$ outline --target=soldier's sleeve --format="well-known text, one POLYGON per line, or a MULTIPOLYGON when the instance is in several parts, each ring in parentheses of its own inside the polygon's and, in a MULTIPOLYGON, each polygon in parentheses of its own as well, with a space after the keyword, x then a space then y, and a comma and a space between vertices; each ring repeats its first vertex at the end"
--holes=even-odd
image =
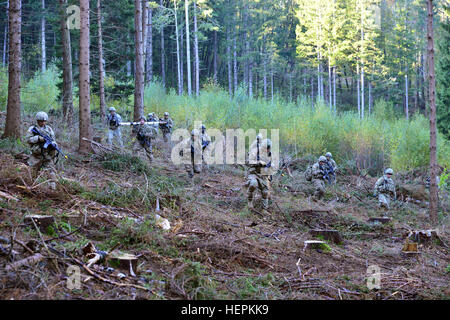
POLYGON ((122 119, 120 115, 118 113, 117 115, 117 119, 120 124, 122 121, 122 119))
POLYGON ((30 127, 27 131, 26 136, 26 141, 30 144, 34 144, 38 143, 39 139, 39 136, 35 135, 31 132, 33 128, 34 127, 30 127))
POLYGON ((54 132, 52 128, 50 126, 49 129, 50 134, 49 134, 51 139, 56 142, 56 137, 54 132))
POLYGON ((379 190, 378 189, 383 180, 383 178, 379 178, 375 184, 374 189, 374 194, 378 194, 379 190))

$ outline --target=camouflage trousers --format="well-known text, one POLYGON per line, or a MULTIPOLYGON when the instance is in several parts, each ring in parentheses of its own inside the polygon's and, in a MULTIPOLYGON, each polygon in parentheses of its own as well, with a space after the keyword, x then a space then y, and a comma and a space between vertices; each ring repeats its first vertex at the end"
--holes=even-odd
POLYGON ((171 141, 171 133, 167 131, 166 131, 161 132, 163 133, 163 139, 165 143, 166 141, 166 143, 171 141))
POLYGON ((116 141, 120 147, 121 148, 123 148, 123 144, 122 139, 121 132, 120 128, 118 128, 114 130, 108 129, 108 143, 111 147, 113 143, 113 140, 117 140, 116 141))
POLYGON ((142 151, 144 151, 149 162, 152 162, 153 160, 153 151, 152 144, 150 141, 149 145, 145 144, 143 146, 139 140, 136 140, 134 143, 133 147, 133 151, 137 153, 139 153, 142 151))
POLYGON ((315 189, 314 196, 317 199, 321 199, 325 193, 325 185, 324 180, 320 179, 313 179, 312 181, 315 189))
POLYGON ((262 198, 263 209, 268 209, 268 202, 270 194, 269 190, 270 188, 270 184, 268 176, 259 176, 255 174, 249 174, 246 181, 245 185, 248 189, 247 190, 247 198, 248 202, 252 202, 255 194, 256 190, 260 190, 262 198))
POLYGON ((191 177, 191 179, 194 175, 194 173, 196 173, 198 174, 202 172, 202 164, 195 164, 194 162, 194 158, 191 157, 191 164, 189 164, 185 165, 185 168, 188 173, 189 177, 191 177))
POLYGON ((57 179, 56 174, 56 169, 54 161, 55 155, 47 154, 49 153, 44 153, 44 155, 31 154, 30 158, 28 160, 28 164, 32 170, 32 175, 34 179, 38 176, 39 171, 43 171, 44 175, 51 180, 49 184, 50 189, 55 190, 56 188, 56 183, 57 179))
POLYGON ((390 203, 392 199, 391 198, 390 194, 386 193, 380 193, 378 194, 379 208, 381 208, 383 207, 389 210, 390 208, 390 203))

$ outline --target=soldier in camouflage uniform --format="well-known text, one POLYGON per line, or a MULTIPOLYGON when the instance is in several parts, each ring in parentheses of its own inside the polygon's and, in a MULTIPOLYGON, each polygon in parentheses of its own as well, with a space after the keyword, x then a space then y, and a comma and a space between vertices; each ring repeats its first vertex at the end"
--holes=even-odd
POLYGON ((186 164, 185 168, 190 178, 193 178, 194 173, 200 174, 202 170, 202 154, 201 137, 199 131, 195 129, 191 131, 191 137, 182 141, 181 143, 180 154, 181 157, 189 157, 191 164, 186 164))
POLYGON ((133 126, 133 132, 136 136, 136 140, 134 144, 133 149, 136 153, 143 149, 145 152, 149 162, 153 162, 152 140, 156 138, 157 132, 155 128, 145 123, 146 119, 142 116, 139 124, 133 126))
POLYGON ((169 113, 167 112, 164 113, 164 118, 159 120, 162 122, 166 122, 164 124, 160 124, 161 132, 162 130, 164 142, 170 142, 172 129, 173 125, 173 120, 169 117, 169 113))
POLYGON ((271 166, 271 146, 272 144, 270 139, 262 139, 262 137, 259 133, 256 140, 251 145, 247 164, 249 168, 247 178, 245 185, 248 188, 247 191, 248 209, 254 209, 253 202, 254 194, 257 189, 261 191, 263 209, 263 213, 266 213, 269 206, 270 186, 269 178, 272 173, 271 166))
POLYGON ((391 177, 392 177, 393 171, 390 167, 385 171, 385 175, 377 180, 374 190, 374 196, 378 196, 379 204, 379 208, 383 207, 388 210, 390 209, 390 204, 391 200, 396 200, 396 195, 395 184, 391 177))
POLYGON ((55 141, 55 135, 51 127, 46 124, 48 120, 48 115, 44 112, 38 112, 36 115, 37 126, 31 126, 27 131, 26 136, 26 142, 30 145, 32 153, 28 161, 28 165, 32 168, 32 173, 35 178, 40 170, 42 170, 49 175, 51 181, 49 184, 50 189, 55 190, 57 181, 56 174, 55 161, 57 157, 57 151, 54 149, 44 149, 44 138, 31 132, 35 127, 44 135, 46 135, 55 141))
POLYGON ((315 188, 314 199, 318 200, 322 198, 325 192, 325 186, 324 177, 327 164, 327 160, 325 156, 320 156, 318 160, 312 167, 312 182, 315 188))
POLYGON ((334 173, 330 173, 329 175, 332 183, 335 183, 336 181, 336 173, 338 169, 336 162, 332 159, 332 154, 329 152, 327 152, 325 156, 327 159, 327 166, 330 168, 332 168, 334 173))
MULTIPOLYGON (((154 112, 150 113, 149 113, 147 117, 147 122, 159 122, 159 120, 157 116, 156 116, 154 112)), ((152 125, 150 126, 153 126, 157 131, 159 127, 159 124, 157 123, 152 125)))
POLYGON ((108 143, 111 147, 112 145, 114 137, 118 142, 120 147, 123 148, 123 144, 121 134, 120 124, 122 121, 122 119, 120 115, 116 113, 116 109, 114 107, 110 107, 109 110, 110 114, 107 116, 108 132, 108 143))

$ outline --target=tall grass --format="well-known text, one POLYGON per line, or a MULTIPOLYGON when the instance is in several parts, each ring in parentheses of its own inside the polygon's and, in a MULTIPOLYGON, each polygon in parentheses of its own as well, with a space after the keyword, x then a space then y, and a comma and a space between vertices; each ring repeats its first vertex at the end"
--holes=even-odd
MULTIPOLYGON (((312 109, 310 100, 306 98, 290 103, 278 98, 273 102, 262 99, 253 99, 246 96, 243 88, 239 88, 237 94, 231 99, 226 91, 210 86, 204 89, 198 98, 185 95, 179 96, 173 91, 166 94, 160 83, 152 83, 145 88, 145 99, 146 113, 155 112, 159 115, 166 111, 170 112, 176 127, 192 127, 194 121, 201 121, 208 127, 223 130, 230 128, 255 129, 279 129, 281 146, 292 151, 297 156, 312 154, 318 157, 328 151, 333 153, 333 157, 342 165, 355 166, 361 170, 368 170, 372 173, 379 173, 383 168, 391 167, 395 170, 407 170, 429 164, 429 122, 424 116, 417 114, 409 121, 401 117, 396 117, 392 105, 381 100, 376 102, 373 114, 360 119, 356 112, 347 112, 335 114, 324 104, 316 104, 312 109)), ((450 142, 438 134, 438 160, 440 165, 448 167, 450 163, 450 142)))

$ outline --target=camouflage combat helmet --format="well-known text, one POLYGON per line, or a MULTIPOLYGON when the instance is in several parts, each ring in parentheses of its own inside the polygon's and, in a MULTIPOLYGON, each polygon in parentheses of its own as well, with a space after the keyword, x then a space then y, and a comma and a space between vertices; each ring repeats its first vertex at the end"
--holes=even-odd
POLYGON ((389 168, 385 170, 385 174, 391 174, 392 175, 393 174, 393 170, 390 168, 389 168))
POLYGON ((48 121, 48 117, 47 113, 41 111, 37 113, 35 119, 36 117, 36 121, 48 121))
POLYGON ((330 157, 331 159, 332 155, 330 152, 327 152, 325 156, 326 157, 330 157))
POLYGON ((169 116, 169 114, 170 113, 166 112, 165 111, 164 116, 169 116))
POLYGON ((111 107, 107 110, 111 111, 115 111, 117 110, 113 107, 111 107))
POLYGON ((326 162, 327 160, 325 156, 320 156, 319 158, 319 162, 326 162))
POLYGON ((198 136, 199 135, 199 131, 197 129, 193 129, 191 132, 191 137, 198 136))

